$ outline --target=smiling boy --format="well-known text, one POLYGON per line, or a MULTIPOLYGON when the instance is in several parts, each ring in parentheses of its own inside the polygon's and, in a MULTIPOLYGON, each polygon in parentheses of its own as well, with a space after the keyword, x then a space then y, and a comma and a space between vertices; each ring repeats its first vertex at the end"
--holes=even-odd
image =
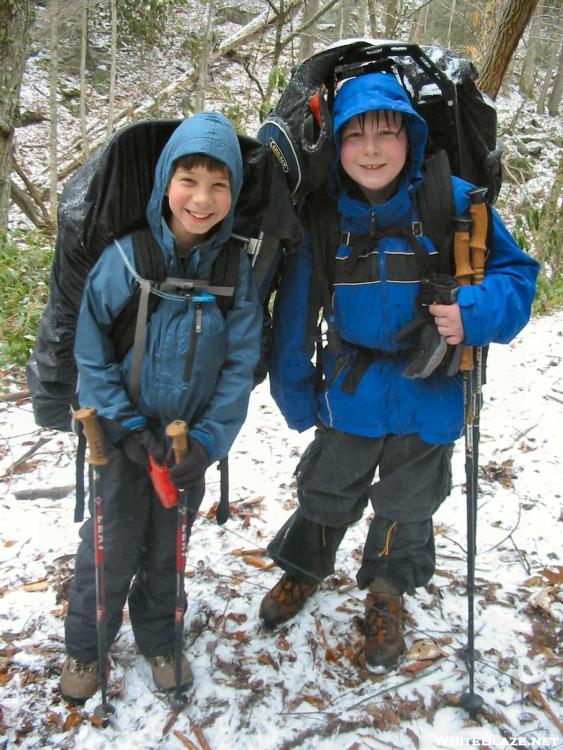
MULTIPOLYGON (((155 495, 147 470, 148 454, 160 463, 168 452, 164 431, 168 423, 179 418, 189 425, 187 458, 170 469, 176 485, 187 492, 190 529, 205 491, 205 473, 209 464, 226 456, 245 418, 260 346, 262 315, 247 256, 241 248, 238 259, 238 278, 230 311, 223 315, 211 294, 165 292, 147 323, 138 399, 132 399, 129 386, 133 365, 132 349, 119 362, 110 332, 117 317, 139 287, 132 236, 127 234, 107 247, 87 278, 76 334, 75 355, 79 373, 79 404, 96 408, 106 440, 109 462, 102 473, 101 493, 104 503, 104 534, 107 642, 109 647, 119 629, 126 599, 136 643, 150 663, 156 687, 165 690, 174 688, 174 613, 176 597, 176 508, 165 508, 155 495)), ((218 113, 200 113, 180 124, 162 150, 146 212, 148 227, 163 257, 167 278, 193 281, 194 289, 208 285, 213 265, 231 234, 236 205, 242 184, 243 168, 238 137, 228 120, 218 113)), ((95 578, 92 518, 82 525, 65 627, 67 654, 62 673, 61 692, 66 698, 82 701, 94 694, 98 686, 95 578)), ((193 680, 186 656, 181 657, 181 683, 184 688, 193 680)))
MULTIPOLYGON (((311 216, 307 237, 297 252, 289 256, 275 304, 270 389, 289 426, 300 431, 316 426, 315 435, 296 468, 298 508, 277 533, 267 551, 285 573, 261 601, 260 616, 269 628, 294 618, 334 568, 337 551, 348 527, 360 519, 368 502, 374 507, 357 576, 358 587, 366 590, 364 626, 365 666, 376 669, 395 667, 405 649, 403 629, 403 595, 429 583, 435 568, 432 516, 450 492, 453 443, 463 432, 463 377, 438 366, 425 377, 410 377, 405 372, 416 341, 399 342, 396 337, 413 318, 421 277, 420 254, 428 265, 439 256, 428 236, 415 237, 414 227, 420 225, 415 196, 424 179, 423 162, 428 133, 424 119, 415 111, 405 90, 391 73, 370 73, 347 80, 336 94, 333 109, 333 131, 337 153, 329 187, 337 202, 340 244, 314 252, 311 234, 322 217, 311 216), (340 343, 338 352, 322 347, 322 374, 311 363, 310 288, 323 270, 315 267, 319 257, 334 260, 332 303, 340 343)), ((482 285, 461 287, 455 304, 429 306, 438 330, 451 345, 461 342, 476 346, 509 342, 528 322, 539 265, 519 248, 495 211, 491 210, 492 239, 482 285)), ((457 216, 468 213, 470 184, 453 177, 452 192, 457 216)))

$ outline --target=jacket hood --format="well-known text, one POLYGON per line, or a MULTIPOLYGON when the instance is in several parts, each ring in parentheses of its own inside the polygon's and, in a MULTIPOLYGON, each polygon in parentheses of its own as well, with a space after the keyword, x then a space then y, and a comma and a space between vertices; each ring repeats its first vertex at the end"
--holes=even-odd
POLYGON ((224 163, 229 170, 232 199, 231 208, 228 214, 218 226, 213 236, 213 245, 221 245, 230 236, 233 224, 236 204, 241 190, 243 177, 243 162, 238 138, 232 124, 222 114, 214 112, 206 112, 197 114, 183 121, 174 132, 164 147, 157 162, 154 185, 147 207, 147 221, 153 233, 164 249, 169 243, 165 240, 171 235, 163 218, 163 207, 166 190, 178 159, 191 154, 203 154, 214 158, 224 163))
POLYGON ((400 112, 404 118, 409 140, 408 183, 416 191, 422 180, 422 167, 428 135, 428 129, 425 121, 414 109, 406 91, 391 73, 371 73, 358 76, 345 82, 336 95, 333 108, 333 131, 339 163, 342 132, 343 125, 352 118, 365 112, 377 110, 389 110, 400 112))

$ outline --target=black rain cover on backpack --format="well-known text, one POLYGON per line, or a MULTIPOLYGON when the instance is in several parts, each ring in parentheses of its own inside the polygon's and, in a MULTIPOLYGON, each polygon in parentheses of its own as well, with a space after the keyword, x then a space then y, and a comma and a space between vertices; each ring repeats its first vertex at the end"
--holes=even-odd
MULTIPOLYGON (((121 129, 68 180, 63 191, 58 210, 58 232, 51 275, 48 301, 38 327, 35 346, 27 365, 26 372, 37 424, 63 430, 70 429, 70 405, 75 394, 76 370, 73 353, 76 326, 84 284, 89 271, 101 253, 114 239, 146 226, 145 210, 153 187, 155 167, 163 147, 181 120, 156 120, 139 122, 121 129)), ((293 207, 286 182, 269 150, 256 140, 238 135, 244 164, 243 185, 237 206, 234 232, 245 237, 262 237, 261 252, 251 256, 260 300, 265 301, 283 249, 291 249, 301 240, 301 229, 293 207)))
POLYGON ((278 103, 267 116, 257 135, 258 139, 269 147, 280 163, 296 202, 318 189, 326 186, 330 168, 335 158, 330 114, 334 97, 335 75, 340 79, 368 72, 390 63, 411 97, 414 107, 426 119, 429 130, 428 155, 442 148, 448 153, 452 173, 478 186, 487 186, 489 203, 495 201, 501 186, 500 149, 497 144, 496 108, 493 102, 479 91, 475 83, 477 73, 472 63, 438 47, 421 47, 417 45, 369 40, 344 40, 312 56, 294 68, 291 78, 278 103))

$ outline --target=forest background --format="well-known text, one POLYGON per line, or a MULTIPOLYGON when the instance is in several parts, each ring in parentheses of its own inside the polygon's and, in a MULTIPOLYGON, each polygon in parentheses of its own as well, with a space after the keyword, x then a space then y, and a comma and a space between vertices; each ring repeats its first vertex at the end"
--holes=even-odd
POLYGON ((115 130, 134 121, 149 118, 182 118, 207 107, 224 112, 240 131, 254 136, 264 115, 280 94, 295 63, 328 44, 345 37, 393 38, 448 47, 475 62, 481 89, 497 102, 505 181, 497 206, 519 242, 541 262, 542 270, 535 312, 545 312, 563 304, 562 257, 563 220, 560 206, 563 181, 560 106, 563 78, 562 0, 293 0, 249 0, 239 3, 210 0, 78 0, 0 0, 0 253, 0 326, 4 334, 0 349, 0 366, 18 369, 27 359, 40 313, 45 305, 56 226, 57 201, 65 181, 115 130))

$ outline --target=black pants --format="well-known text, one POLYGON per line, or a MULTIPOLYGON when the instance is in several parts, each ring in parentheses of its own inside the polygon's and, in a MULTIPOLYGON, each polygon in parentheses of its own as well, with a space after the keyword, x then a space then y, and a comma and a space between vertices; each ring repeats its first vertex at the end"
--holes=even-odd
POLYGON ((416 434, 402 436, 390 435, 380 438, 366 438, 319 426, 312 442, 304 452, 295 472, 297 479, 299 507, 279 531, 268 547, 269 554, 281 568, 310 582, 318 582, 334 572, 336 553, 348 527, 360 519, 369 500, 372 505, 375 515, 370 525, 357 578, 358 586, 365 589, 375 577, 382 577, 394 583, 401 592, 413 593, 416 587, 425 585, 433 575, 435 564, 432 516, 451 491, 451 458, 454 444, 432 445, 426 443, 416 434), (377 467, 379 471, 379 480, 372 484, 377 467))
MULTIPOLYGON (((128 597, 131 622, 138 647, 145 656, 168 655, 174 653, 174 623, 176 571, 176 542, 177 508, 165 509, 155 495, 146 470, 130 461, 119 449, 108 447, 109 464, 101 469, 101 482, 98 489, 103 501, 106 608, 106 642, 108 647, 115 638, 122 622, 122 610, 128 597)), ((89 518, 80 529, 81 540, 76 557, 74 578, 70 590, 68 614, 65 623, 65 639, 68 653, 80 661, 91 661, 97 658, 95 561, 94 554, 93 518, 89 518)), ((189 497, 188 534, 206 489, 203 485, 189 497)), ((94 510, 90 497, 90 514, 94 510)))

